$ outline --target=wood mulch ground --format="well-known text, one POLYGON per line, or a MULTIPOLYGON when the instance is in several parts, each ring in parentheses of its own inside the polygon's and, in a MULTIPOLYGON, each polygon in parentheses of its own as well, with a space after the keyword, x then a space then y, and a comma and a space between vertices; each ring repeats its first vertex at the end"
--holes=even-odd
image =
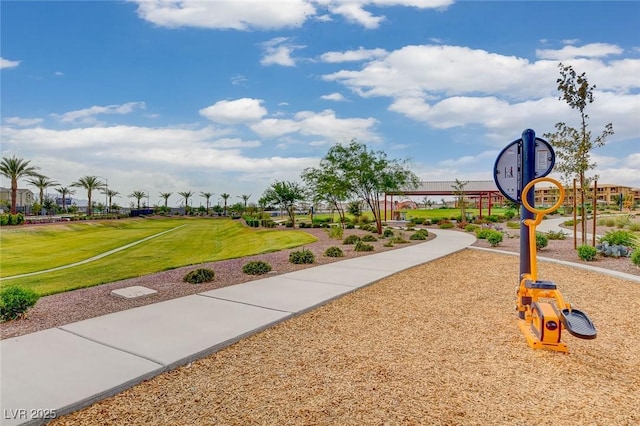
POLYGON ((640 328, 635 320, 640 309, 640 283, 547 262, 540 262, 540 278, 556 281, 565 298, 589 314, 599 330, 596 340, 581 340, 564 334, 571 354, 529 349, 516 324, 515 291, 518 281, 518 263, 514 256, 468 249, 400 273, 243 340, 212 355, 149 380, 87 408, 54 421, 53 425, 371 425, 495 425, 537 425, 560 424, 629 425, 640 424, 640 328))

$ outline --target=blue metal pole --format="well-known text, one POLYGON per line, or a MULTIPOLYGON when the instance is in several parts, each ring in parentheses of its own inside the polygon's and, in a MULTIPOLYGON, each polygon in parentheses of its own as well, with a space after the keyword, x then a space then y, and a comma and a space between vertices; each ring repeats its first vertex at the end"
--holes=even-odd
MULTIPOLYGON (((531 129, 526 129, 522 134, 522 178, 522 189, 530 182, 535 179, 535 132, 531 129)), ((534 218, 534 214, 530 212, 521 204, 520 248, 520 279, 524 273, 531 273, 529 236, 528 227, 524 225, 524 220, 534 218)), ((535 194, 535 188, 533 187, 527 192, 527 201, 530 206, 534 206, 535 194)))

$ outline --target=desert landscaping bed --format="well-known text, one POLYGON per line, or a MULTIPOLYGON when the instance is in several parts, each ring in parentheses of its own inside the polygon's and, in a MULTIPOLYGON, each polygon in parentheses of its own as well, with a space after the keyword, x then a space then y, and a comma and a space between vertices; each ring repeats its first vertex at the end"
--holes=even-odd
POLYGON ((640 423, 640 329, 634 320, 640 309, 640 287, 638 283, 547 262, 540 262, 540 278, 555 280, 566 299, 590 314, 599 332, 596 340, 581 340, 565 335, 571 354, 529 349, 518 328, 514 307, 519 265, 513 256, 468 249, 400 273, 239 342, 208 357, 156 377, 87 408, 54 421, 55 425, 217 424, 234 425, 273 424, 283 425, 408 424, 471 425, 506 424, 585 424, 628 425, 640 423))

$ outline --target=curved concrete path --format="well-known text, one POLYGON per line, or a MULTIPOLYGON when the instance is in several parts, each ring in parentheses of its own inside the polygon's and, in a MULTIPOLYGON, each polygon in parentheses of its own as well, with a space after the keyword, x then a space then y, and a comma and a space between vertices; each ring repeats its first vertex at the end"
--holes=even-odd
POLYGON ((474 236, 456 231, 432 230, 438 238, 424 243, 329 264, 144 306, 0 341, 1 380, 0 391, 0 425, 38 424, 43 421, 34 417, 38 414, 63 415, 115 394, 144 380, 219 350, 243 338, 408 268, 439 258, 468 247, 476 240, 474 236))

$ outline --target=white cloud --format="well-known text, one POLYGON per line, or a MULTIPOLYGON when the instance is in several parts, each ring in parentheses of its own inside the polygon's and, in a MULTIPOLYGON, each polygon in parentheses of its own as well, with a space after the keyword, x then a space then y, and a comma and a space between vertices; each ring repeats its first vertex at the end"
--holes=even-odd
POLYGON ((278 37, 261 44, 264 50, 264 54, 260 62, 263 65, 295 66, 295 60, 290 56, 294 51, 305 47, 306 46, 293 45, 287 42, 289 39, 285 37, 278 37))
POLYGON ((236 100, 226 101, 228 100, 219 101, 208 107, 199 110, 199 114, 214 122, 225 124, 236 124, 259 121, 268 111, 262 105, 263 100, 250 98, 242 98, 236 100))
POLYGON ((335 0, 317 0, 317 3, 327 6, 331 13, 341 15, 349 22, 358 24, 368 29, 375 29, 386 19, 383 15, 377 16, 364 9, 368 6, 381 7, 390 7, 395 6, 410 7, 422 9, 435 8, 439 9, 444 8, 453 3, 453 0, 351 0, 347 1, 335 0))
POLYGON ((376 142, 380 140, 374 129, 378 122, 373 118, 337 118, 333 110, 325 110, 321 112, 303 111, 296 113, 292 119, 283 119, 267 118, 251 126, 251 129, 262 137, 269 138, 295 133, 305 136, 323 137, 331 141, 357 139, 363 142, 376 142))
POLYGON ((219 0, 213 1, 191 0, 130 0, 138 5, 137 13, 140 18, 160 26, 172 28, 187 27, 210 28, 208 29, 262 30, 300 27, 306 20, 315 15, 315 8, 310 2, 303 0, 281 0, 274 2, 259 0, 219 0))
POLYGON ((381 48, 371 49, 365 49, 361 47, 356 50, 350 50, 342 52, 327 52, 321 55, 320 59, 324 62, 333 63, 356 61, 364 61, 382 57, 387 55, 387 51, 381 48))
POLYGON ((247 79, 244 75, 240 74, 237 74, 231 77, 231 84, 235 86, 242 86, 246 87, 247 79))
POLYGON ((209 145, 216 148, 224 149, 237 148, 253 148, 261 146, 261 142, 256 140, 247 141, 237 138, 224 138, 215 141, 209 145))
POLYGON ((548 49, 540 49, 536 50, 536 57, 543 59, 564 61, 566 60, 576 58, 597 58, 615 55, 620 55, 624 50, 618 46, 604 43, 592 43, 578 47, 571 45, 566 46, 563 48, 558 50, 548 49))
POLYGON ((346 101, 346 99, 341 93, 337 92, 326 95, 322 95, 321 98, 321 99, 334 101, 338 101, 338 102, 342 101, 346 101))
POLYGON ((0 69, 13 68, 18 66, 21 62, 22 61, 14 61, 10 60, 0 57, 0 69))
POLYGON ((39 118, 30 118, 12 117, 8 117, 3 119, 6 124, 24 127, 32 126, 43 122, 43 119, 39 118))
POLYGON ((71 111, 60 115, 56 114, 51 114, 55 117, 58 117, 63 123, 72 123, 80 121, 86 123, 95 123, 95 115, 110 115, 114 114, 121 115, 128 114, 138 109, 145 109, 145 102, 130 102, 120 105, 94 106, 79 110, 71 111))
POLYGON ((59 71, 56 71, 54 74, 54 75, 59 77, 60 76, 64 76, 64 73, 59 71))

